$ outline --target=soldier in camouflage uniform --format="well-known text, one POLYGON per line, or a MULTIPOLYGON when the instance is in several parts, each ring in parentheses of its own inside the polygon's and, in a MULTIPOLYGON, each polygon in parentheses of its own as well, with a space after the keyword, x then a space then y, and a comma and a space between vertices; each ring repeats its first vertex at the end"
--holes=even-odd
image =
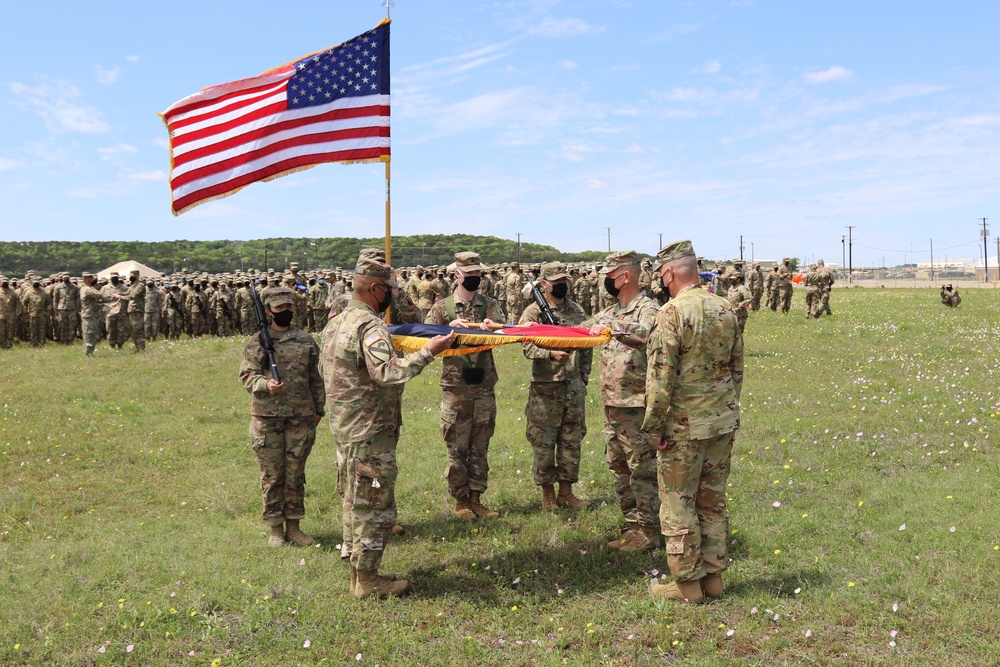
MULTIPOLYGON (((447 464, 445 472, 449 493, 456 501, 454 514, 462 519, 493 518, 499 515, 481 504, 481 495, 488 487, 488 446, 495 429, 497 407, 494 389, 498 379, 492 353, 488 350, 474 354, 444 357, 441 379, 442 399, 440 407, 442 435, 447 447, 447 464)), ((455 255, 455 272, 460 281, 454 294, 437 302, 426 316, 426 323, 464 328, 470 323, 504 323, 505 316, 494 299, 480 293, 482 268, 478 252, 460 252, 455 255)))
POLYGON ((184 299, 180 287, 175 283, 166 291, 162 308, 162 313, 167 323, 167 337, 173 340, 178 340, 184 331, 187 320, 184 299))
POLYGON ((400 394, 397 387, 419 374, 435 355, 451 344, 455 335, 434 337, 421 351, 402 357, 396 356, 387 327, 379 315, 388 307, 392 298, 391 268, 378 258, 361 256, 356 266, 353 284, 353 296, 346 309, 328 323, 323 333, 322 366, 325 379, 330 425, 334 440, 347 451, 338 474, 344 499, 343 516, 345 541, 350 536, 351 593, 357 597, 400 595, 409 591, 409 582, 378 575, 386 541, 396 519, 394 486, 397 474, 396 451, 401 420, 400 394))
POLYGON ((759 311, 761 307, 761 301, 764 291, 764 277, 759 263, 754 263, 749 275, 747 282, 747 286, 752 295, 751 310, 755 311, 759 311))
POLYGON ((127 313, 136 352, 145 352, 144 320, 146 288, 144 283, 140 277, 140 271, 135 269, 130 272, 130 283, 125 293, 120 296, 121 300, 127 302, 127 313))
POLYGON ((737 274, 731 277, 731 285, 726 297, 733 307, 737 317, 740 333, 743 334, 748 316, 748 308, 752 302, 752 296, 749 289, 743 284, 743 280, 741 274, 737 274))
POLYGON ((951 307, 957 307, 961 302, 961 297, 957 288, 956 288, 951 284, 946 284, 941 287, 940 297, 942 304, 951 307))
POLYGON ((648 361, 644 428, 657 444, 662 531, 666 539, 667 563, 677 581, 651 586, 651 595, 678 601, 700 602, 704 595, 715 598, 723 593, 721 573, 729 567, 726 492, 733 441, 739 425, 739 404, 743 375, 743 342, 731 304, 700 287, 696 257, 690 241, 678 241, 661 249, 655 269, 672 299, 658 312, 647 346, 648 361))
POLYGON ((85 347, 85 353, 88 357, 93 354, 100 336, 100 325, 102 317, 102 304, 118 302, 118 295, 112 296, 95 288, 96 277, 89 273, 83 273, 84 286, 80 289, 81 309, 81 323, 83 339, 85 347))
POLYGON ((17 318, 21 308, 21 301, 17 292, 11 285, 9 279, 5 276, 0 275, 0 349, 11 349, 16 335, 17 318))
POLYGON ((61 276, 53 291, 53 307, 56 313, 56 321, 58 329, 57 341, 65 345, 72 345, 75 337, 79 296, 77 288, 71 284, 69 276, 61 276))
POLYGON ((21 302, 28 319, 28 337, 33 347, 42 347, 46 339, 46 329, 50 307, 49 296, 42 288, 40 279, 36 278, 21 296, 21 302))
POLYGON ((206 332, 207 320, 207 314, 209 310, 207 295, 202 289, 202 287, 199 283, 195 283, 188 295, 185 302, 185 311, 188 316, 191 330, 190 335, 195 338, 199 338, 206 332))
POLYGON ((316 427, 324 414, 325 395, 323 378, 319 369, 320 350, 310 334, 292 325, 293 292, 289 289, 277 288, 268 293, 265 305, 272 319, 269 332, 273 343, 280 382, 273 377, 259 336, 251 336, 245 347, 240 372, 241 381, 252 396, 250 438, 259 464, 263 504, 262 521, 271 528, 268 545, 279 548, 286 540, 302 547, 314 543, 313 538, 300 530, 300 520, 304 517, 305 465, 315 441, 316 427))
MULTIPOLYGON (((578 481, 581 443, 586 434, 585 402, 592 362, 592 350, 548 350, 529 342, 522 342, 524 356, 533 362, 526 410, 526 437, 532 446, 534 482, 543 489, 542 509, 554 509, 558 507, 582 508, 590 505, 573 494, 572 485, 578 481), (559 485, 558 497, 553 487, 557 481, 559 485)), ((577 326, 586 319, 583 308, 566 297, 568 275, 563 263, 547 263, 542 266, 540 288, 559 325, 577 326)), ((540 306, 532 302, 522 313, 519 326, 543 321, 540 306)))
POLYGON ((832 315, 829 303, 833 285, 835 281, 833 273, 825 264, 824 259, 817 260, 818 273, 820 274, 818 279, 820 290, 820 298, 819 309, 816 317, 818 318, 824 313, 832 315))
POLYGON ((519 262, 512 262, 510 265, 510 270, 504 281, 504 288, 506 295, 506 312, 508 316, 508 323, 514 323, 519 322, 524 307, 521 295, 521 290, 524 283, 519 262))
POLYGON ((792 282, 793 273, 788 258, 784 258, 782 264, 777 267, 777 305, 781 307, 781 312, 786 315, 789 312, 791 304, 793 291, 792 282))
POLYGON ((818 318, 822 314, 819 312, 820 304, 820 277, 817 271, 817 264, 811 264, 809 273, 805 274, 801 283, 805 289, 805 309, 807 318, 818 318))
POLYGON ((598 335, 609 328, 614 333, 611 342, 600 351, 601 398, 604 410, 604 433, 607 465, 614 476, 615 493, 626 524, 626 529, 620 537, 608 543, 608 549, 625 553, 653 551, 659 546, 659 498, 657 485, 656 452, 641 428, 644 417, 647 339, 658 309, 656 303, 641 293, 639 258, 634 250, 609 255, 602 272, 606 289, 618 302, 584 322, 592 335, 598 335))
POLYGON ((587 316, 593 315, 592 304, 592 284, 585 274, 575 281, 574 288, 574 292, 577 301, 581 306, 587 316))
MULTIPOLYGON (((120 307, 114 306, 107 313, 105 319, 106 332, 110 346, 115 349, 121 349, 127 337, 127 313, 122 313, 120 307)), ((111 303, 127 293, 127 289, 121 282, 117 272, 112 272, 110 276, 110 282, 102 288, 102 293, 111 303)))
POLYGON ((162 309, 163 293, 153 280, 149 279, 146 284, 146 294, 144 306, 143 319, 144 337, 148 340, 155 341, 160 328, 160 313, 162 309))

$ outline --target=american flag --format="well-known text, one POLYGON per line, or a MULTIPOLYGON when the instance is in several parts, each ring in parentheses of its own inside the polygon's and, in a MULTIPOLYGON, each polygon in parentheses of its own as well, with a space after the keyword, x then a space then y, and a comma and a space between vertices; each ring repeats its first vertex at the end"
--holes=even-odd
POLYGON ((253 182, 269 180, 322 163, 388 161, 390 156, 389 23, 385 21, 374 29, 344 43, 251 78, 209 87, 175 103, 161 115, 170 134, 172 210, 175 216, 204 202, 229 196, 253 182))

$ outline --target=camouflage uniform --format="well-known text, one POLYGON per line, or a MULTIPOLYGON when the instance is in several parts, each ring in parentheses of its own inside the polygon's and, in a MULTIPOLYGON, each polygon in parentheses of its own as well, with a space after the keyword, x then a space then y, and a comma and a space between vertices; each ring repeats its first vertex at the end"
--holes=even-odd
MULTIPOLYGON (((92 285, 84 284, 80 290, 81 308, 81 326, 86 355, 90 355, 95 351, 97 343, 100 337, 100 326, 102 314, 101 307, 103 303, 109 303, 118 298, 97 289, 92 285)), ((89 274, 84 274, 85 280, 93 277, 89 274)))
MULTIPOLYGON (((240 378, 244 386, 252 396, 250 438, 259 466, 263 503, 262 520, 266 525, 279 526, 289 520, 299 520, 304 517, 305 465, 315 441, 317 415, 323 415, 325 402, 324 381, 319 369, 320 351, 312 336, 292 325, 287 331, 278 331, 272 327, 269 332, 275 348, 276 361, 284 388, 280 394, 271 395, 266 384, 273 377, 258 335, 250 337, 244 349, 240 378)), ((288 303, 291 297, 287 289, 271 293, 268 305, 288 303)))
POLYGON ((165 294, 162 309, 162 313, 167 323, 167 336, 172 339, 179 339, 180 335, 184 332, 185 324, 187 320, 183 295, 177 286, 173 285, 165 294))
MULTIPOLYGON (((666 540, 667 565, 679 582, 690 582, 728 568, 728 514, 726 508, 726 490, 733 440, 739 425, 739 403, 743 374, 743 343, 731 304, 694 284, 686 286, 658 312, 647 346, 648 362, 644 429, 659 443, 658 464, 662 530, 666 540)), ((662 264, 695 255, 689 240, 664 247, 659 256, 662 264)))
POLYGON ((190 327, 191 328, 190 335, 195 338, 202 336, 206 332, 207 320, 207 315, 209 311, 207 296, 203 290, 197 289, 192 289, 187 296, 185 303, 185 310, 189 317, 190 327))
MULTIPOLYGON (((523 302, 521 296, 521 289, 524 281, 520 271, 511 270, 504 280, 504 288, 506 295, 508 322, 513 323, 519 322, 524 308, 523 302)), ((516 268, 519 266, 515 263, 511 268, 516 268)))
POLYGON ((144 335, 147 340, 155 340, 159 332, 160 326, 160 315, 162 308, 164 295, 162 289, 158 288, 152 281, 147 284, 147 290, 144 307, 143 320, 144 335))
POLYGON ((50 307, 49 297, 42 288, 35 283, 26 290, 21 298, 23 308, 28 317, 28 336, 32 345, 36 347, 42 347, 46 339, 46 329, 50 307))
POLYGON ((751 310, 756 311, 760 310, 762 297, 764 292, 764 276, 761 270, 760 265, 755 263, 752 268, 749 274, 747 285, 752 295, 751 310))
MULTIPOLYGON (((127 338, 126 329, 127 314, 122 314, 120 308, 112 307, 105 316, 105 326, 109 344, 114 348, 120 349, 127 338)), ((119 298, 126 293, 127 289, 120 281, 116 284, 113 280, 102 288, 102 294, 109 302, 119 298)))
POLYGON ((146 288, 137 271, 132 271, 131 276, 135 279, 120 298, 127 303, 127 314, 136 351, 145 351, 144 322, 146 288))
POLYGON ((820 306, 820 277, 816 269, 816 265, 811 265, 809 273, 804 276, 802 283, 805 289, 805 306, 807 318, 817 318, 821 315, 820 306))
MULTIPOLYGON (((600 350, 601 399, 604 409, 604 437, 606 445, 606 461, 614 477, 615 494, 628 529, 636 528, 645 533, 652 531, 654 536, 658 533, 660 503, 657 485, 656 452, 641 429, 644 414, 646 370, 647 366, 646 350, 647 340, 658 310, 656 303, 641 293, 624 306, 617 303, 586 321, 584 327, 602 324, 613 330, 627 332, 624 336, 615 335, 609 344, 600 350)), ((626 255, 621 262, 612 254, 604 270, 606 274, 621 266, 633 266, 632 259, 638 262, 638 256, 633 252, 618 255, 626 255)))
POLYGON ((778 266, 777 277, 777 302, 781 309, 782 313, 788 313, 790 309, 793 291, 792 284, 792 272, 789 261, 785 259, 782 264, 778 266))
POLYGON ((78 295, 76 287, 70 284, 67 277, 65 282, 59 283, 53 291, 53 307, 56 312, 58 331, 58 341, 63 344, 70 345, 75 337, 78 295))
POLYGON ((832 271, 826 265, 822 259, 817 262, 819 274, 820 297, 819 310, 817 318, 824 313, 832 315, 829 303, 832 287, 835 282, 832 271))
MULTIPOLYGON (((378 570, 387 538, 396 520, 394 485, 397 473, 396 450, 401 420, 399 386, 420 373, 433 359, 431 352, 425 349, 401 358, 396 356, 387 327, 377 313, 364 303, 351 299, 346 309, 329 322, 323 332, 322 363, 331 431, 343 454, 338 456, 340 490, 344 498, 343 511, 344 540, 351 542, 350 562, 358 570, 378 570)), ((359 258, 358 271, 373 271, 372 275, 379 275, 376 260, 365 263, 359 258)))
POLYGON ((954 288, 950 283, 942 286, 940 295, 942 304, 951 307, 957 307, 961 302, 961 297, 957 288, 954 288))
MULTIPOLYGON (((488 485, 488 446, 495 429, 496 417, 496 400, 494 390, 498 378, 491 350, 469 355, 444 357, 441 377, 442 399, 440 407, 442 435, 447 447, 447 462, 444 474, 450 495, 456 499, 469 497, 470 492, 485 493, 488 485)), ((447 325, 455 318, 473 322, 482 322, 485 318, 502 324, 506 317, 495 300, 477 292, 471 302, 460 301, 456 295, 437 302, 426 316, 426 324, 447 325)))
POLYGON ((10 286, 7 277, 0 276, 0 349, 11 349, 16 335, 16 329, 17 319, 21 306, 20 298, 15 290, 10 286))
POLYGON ((748 318, 747 308, 751 303, 753 298, 749 289, 741 282, 732 286, 727 293, 726 298, 733 307, 736 315, 741 335, 744 331, 746 322, 748 318))
MULTIPOLYGON (((574 483, 578 481, 582 441, 587 432, 585 414, 586 385, 589 380, 592 362, 592 349, 571 350, 567 361, 560 363, 551 359, 551 351, 524 341, 522 348, 525 357, 532 360, 532 369, 525 415, 527 420, 526 437, 532 446, 534 483, 540 486, 552 485, 558 482, 574 483)), ((549 304, 560 325, 573 326, 581 324, 587 317, 579 305, 567 298, 558 304, 549 304)), ((523 310, 518 326, 542 321, 541 310, 537 303, 533 303, 523 310)), ((550 264, 543 273, 543 279, 558 279, 559 274, 565 276, 561 264, 550 264)))
POLYGON ((592 286, 590 281, 585 275, 576 280, 574 287, 575 300, 580 304, 587 316, 593 315, 591 298, 592 296, 592 286))
POLYGON ((416 305, 426 313, 432 308, 437 299, 435 289, 429 273, 426 273, 418 284, 416 290, 418 297, 416 305))

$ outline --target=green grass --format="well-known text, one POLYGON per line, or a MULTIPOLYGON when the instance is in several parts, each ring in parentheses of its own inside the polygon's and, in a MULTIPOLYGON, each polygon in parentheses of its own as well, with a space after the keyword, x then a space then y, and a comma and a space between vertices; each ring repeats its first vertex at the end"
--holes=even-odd
POLYGON ((664 554, 611 555, 602 548, 621 528, 603 452, 599 397, 591 393, 579 493, 596 503, 590 511, 542 513, 522 421, 529 364, 513 346, 499 351, 498 428, 491 447, 491 487, 485 500, 503 516, 489 523, 453 520, 442 474, 446 458, 438 427, 438 363, 406 387, 397 497, 406 535, 389 545, 383 567, 410 579, 417 593, 403 600, 356 602, 348 592, 348 568, 339 560, 340 522, 334 446, 328 431, 322 428, 308 467, 306 531, 318 537, 321 547, 267 549, 255 462, 247 440, 249 398, 236 378, 242 341, 152 342, 145 357, 100 346, 97 358, 85 359, 80 345, 1 353, 5 377, 0 388, 0 664, 135 665, 183 664, 538 665, 574 664, 661 665, 980 665, 1000 663, 1000 523, 996 512, 1000 458, 988 436, 1000 417, 997 375, 1000 364, 999 294, 977 289, 954 312, 939 305, 935 290, 836 290, 831 320, 806 321, 799 298, 792 314, 753 313, 747 327, 747 373, 730 490, 734 558, 724 599, 698 608, 651 600, 646 587, 654 572, 666 571, 664 554))

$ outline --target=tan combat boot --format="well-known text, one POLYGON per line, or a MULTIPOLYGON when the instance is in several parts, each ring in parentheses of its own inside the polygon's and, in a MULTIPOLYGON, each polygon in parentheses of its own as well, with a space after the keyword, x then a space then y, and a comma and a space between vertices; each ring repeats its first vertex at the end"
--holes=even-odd
POLYGON ((675 581, 665 584, 652 584, 650 588, 650 593, 652 597, 667 599, 686 603, 699 604, 703 602, 703 597, 700 580, 694 581, 682 582, 675 581))
POLYGON ((632 535, 637 529, 629 528, 619 537, 607 543, 607 547, 609 551, 618 551, 625 545, 632 535))
POLYGON ((572 484, 569 482, 559 481, 559 493, 557 498, 557 502, 559 507, 574 509, 580 509, 589 507, 590 503, 577 498, 573 493, 572 488, 572 484))
POLYGON ((286 522, 285 538, 291 542, 298 546, 309 546, 315 542, 314 538, 301 531, 299 527, 299 520, 288 519, 286 522))
POLYGON ((558 509, 559 506, 556 497, 554 486, 551 484, 546 484, 541 486, 543 495, 542 504, 542 510, 553 510, 558 509))
POLYGON ((722 596, 724 591, 721 572, 708 574, 700 580, 702 589, 704 595, 710 598, 718 598, 722 596))
POLYGON ((353 594, 356 598, 397 596, 401 596, 411 591, 407 581, 403 580, 391 581, 383 576, 379 576, 376 570, 370 570, 356 569, 356 578, 353 594))
POLYGON ((454 515, 462 519, 471 520, 476 519, 476 515, 471 507, 469 495, 456 498, 456 506, 453 512, 454 515))
POLYGON ((495 518, 499 517, 499 513, 488 508, 481 504, 481 492, 470 492, 469 497, 471 509, 477 518, 495 518))
POLYGON ((280 547, 284 544, 285 538, 285 532, 283 523, 277 525, 271 526, 271 531, 267 541, 269 547, 280 547))
POLYGON ((393 536, 399 536, 403 535, 405 531, 403 526, 397 523, 398 524, 394 524, 390 531, 393 536))
POLYGON ((651 552, 657 549, 659 545, 659 536, 656 528, 645 527, 641 529, 634 530, 630 538, 619 550, 622 553, 638 553, 651 552))

